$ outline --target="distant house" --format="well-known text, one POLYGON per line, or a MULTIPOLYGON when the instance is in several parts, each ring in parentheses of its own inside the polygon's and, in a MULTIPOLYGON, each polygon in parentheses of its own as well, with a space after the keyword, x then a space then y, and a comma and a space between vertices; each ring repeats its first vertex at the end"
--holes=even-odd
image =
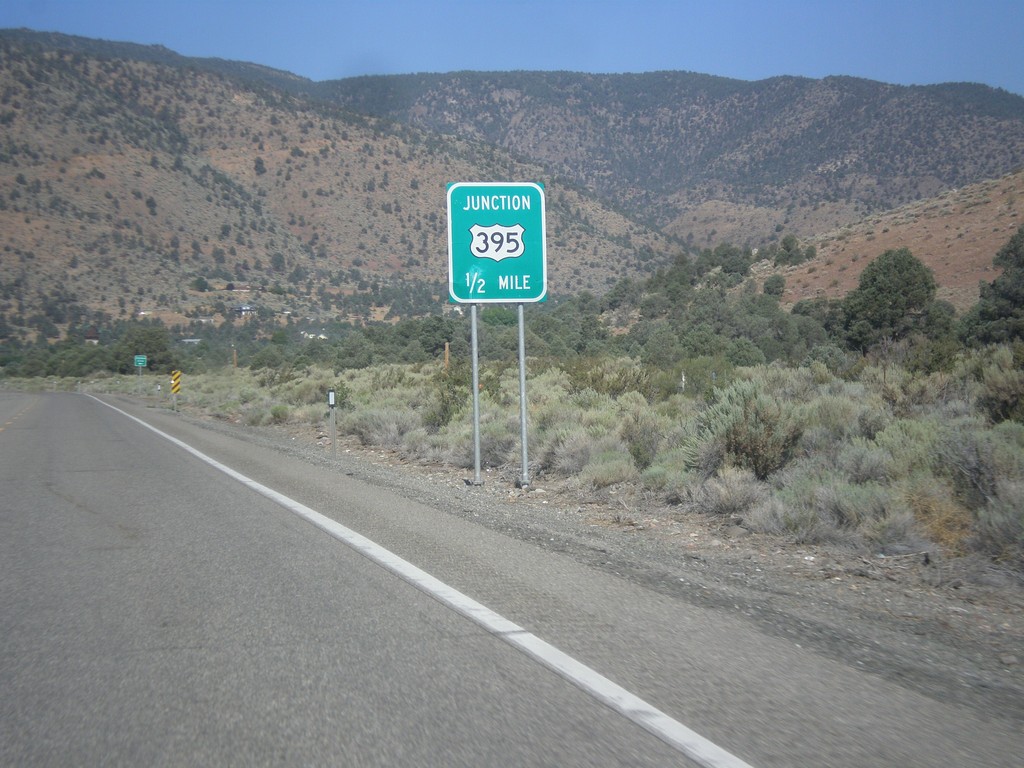
POLYGON ((248 304, 244 304, 236 307, 234 311, 240 317, 246 317, 257 314, 257 308, 254 306, 248 304))
POLYGON ((98 331, 95 327, 91 327, 84 333, 84 341, 86 345, 92 345, 94 346, 98 345, 100 340, 98 331))

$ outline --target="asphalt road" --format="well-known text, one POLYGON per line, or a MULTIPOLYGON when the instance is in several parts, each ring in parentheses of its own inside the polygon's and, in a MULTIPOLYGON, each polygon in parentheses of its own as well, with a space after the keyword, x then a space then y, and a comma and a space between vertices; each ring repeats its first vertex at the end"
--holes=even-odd
POLYGON ((535 638, 729 754, 720 765, 787 766, 1017 766, 1024 744, 1015 723, 925 696, 760 632, 740 618, 682 603, 538 546, 259 444, 192 424, 173 413, 109 401, 260 485, 243 483, 118 411, 86 395, 0 393, 0 765, 686 766, 694 764, 666 739, 617 709, 515 643, 514 637, 535 638), (502 634, 452 609, 451 605, 295 514, 296 505, 337 521, 524 629, 502 634), (276 502, 259 491, 265 487, 283 495, 276 502))

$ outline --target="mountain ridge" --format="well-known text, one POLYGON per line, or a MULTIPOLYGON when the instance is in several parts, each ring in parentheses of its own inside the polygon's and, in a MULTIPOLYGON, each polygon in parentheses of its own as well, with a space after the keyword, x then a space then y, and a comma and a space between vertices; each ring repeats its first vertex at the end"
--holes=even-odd
MULTIPOLYGON (((1024 99, 983 85, 894 86, 850 78, 780 78, 751 82, 694 73, 599 76, 574 73, 473 73, 371 77, 319 83, 257 64, 180 56, 166 48, 0 29, 0 233, 0 307, 7 326, 51 334, 89 315, 91 323, 148 312, 182 324, 209 315, 230 316, 235 295, 209 286, 246 286, 265 309, 310 318, 391 319, 441 311, 446 294, 444 184, 460 180, 543 180, 548 190, 551 286, 554 300, 584 290, 601 293, 623 277, 644 277, 683 253, 725 241, 757 248, 795 233, 808 242, 899 208, 891 202, 910 196, 904 206, 972 184, 1005 177, 1024 162, 1024 99), (373 110, 357 101, 381 85, 373 110), (861 113, 852 121, 835 104, 857 105, 861 113), (463 131, 439 130, 465 119, 463 131), (887 130, 900 141, 878 139, 887 130)), ((992 262, 979 240, 968 259, 992 262)), ((819 278, 830 265, 816 262, 819 278)))
MULTIPOLYGON (((440 132, 483 139, 523 156, 538 158, 583 187, 622 206, 654 224, 682 237, 699 229, 698 244, 715 227, 694 227, 685 214, 710 201, 770 209, 775 223, 784 223, 789 205, 830 207, 833 219, 790 217, 790 228, 803 235, 939 193, 948 188, 1003 175, 1024 163, 1024 98, 981 85, 895 86, 851 77, 805 78, 783 76, 752 82, 691 73, 666 72, 643 75, 582 75, 571 73, 466 73, 358 78, 321 84, 340 105, 440 132)), ((769 239, 772 227, 761 227, 749 234, 753 246, 769 239)))

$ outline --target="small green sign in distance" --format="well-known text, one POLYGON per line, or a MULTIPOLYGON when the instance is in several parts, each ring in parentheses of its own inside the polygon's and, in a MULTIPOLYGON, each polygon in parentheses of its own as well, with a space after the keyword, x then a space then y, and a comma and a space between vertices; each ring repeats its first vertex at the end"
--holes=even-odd
POLYGON ((459 183, 449 184, 447 192, 449 258, 449 299, 456 303, 533 303, 545 300, 547 291, 545 198, 543 187, 535 183, 459 183))
POLYGON ((134 358, 134 362, 135 366, 140 368, 146 367, 147 363, 147 357, 144 355, 136 355, 134 358))

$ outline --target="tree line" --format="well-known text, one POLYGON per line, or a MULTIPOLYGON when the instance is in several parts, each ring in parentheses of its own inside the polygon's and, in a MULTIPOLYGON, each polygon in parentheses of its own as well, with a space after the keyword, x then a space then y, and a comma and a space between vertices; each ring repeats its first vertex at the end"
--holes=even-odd
MULTIPOLYGON (((959 319, 950 304, 936 299, 937 286, 931 271, 906 248, 886 251, 864 269, 856 289, 843 298, 799 301, 788 313, 780 304, 785 282, 777 275, 759 287, 750 275, 754 253, 726 243, 692 256, 685 254, 644 280, 623 278, 601 297, 586 292, 531 307, 526 314, 527 352, 532 357, 587 361, 610 355, 636 358, 650 373, 651 397, 679 386, 680 374, 701 359, 708 376, 738 367, 771 363, 800 367, 818 360, 840 375, 869 359, 897 362, 911 370, 928 373, 950 367, 961 350, 989 344, 1011 344, 1017 358, 1024 358, 1024 226, 993 257, 1002 275, 981 287, 979 302, 959 319)), ((259 368, 320 364, 340 370, 390 363, 417 363, 440 359, 447 347, 451 357, 469 357, 468 315, 439 309, 433 315, 393 323, 352 324, 338 321, 313 328, 289 319, 283 327, 274 316, 259 316, 243 322, 230 319, 219 327, 198 324, 167 327, 153 319, 106 321, 92 346, 85 344, 86 322, 80 319, 59 342, 22 345, 9 339, 0 350, 3 377, 84 377, 100 372, 131 373, 135 354, 146 354, 152 371, 192 370, 197 372, 230 364, 259 368)), ((518 337, 515 311, 511 307, 489 306, 480 311, 479 350, 483 361, 514 360, 518 337)), ((774 258, 788 264, 799 247, 790 241, 774 258)))

